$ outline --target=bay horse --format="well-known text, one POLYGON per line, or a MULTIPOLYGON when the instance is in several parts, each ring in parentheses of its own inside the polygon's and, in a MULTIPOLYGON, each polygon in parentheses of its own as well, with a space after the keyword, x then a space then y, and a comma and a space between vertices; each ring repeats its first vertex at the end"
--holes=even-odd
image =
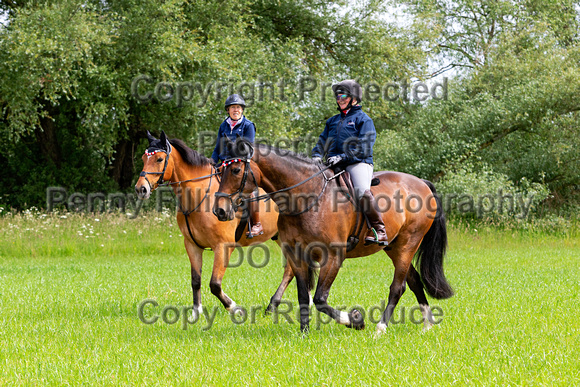
MULTIPOLYGON (((387 248, 376 244, 365 245, 363 236, 352 250, 347 251, 347 238, 354 232, 357 222, 357 213, 353 204, 344 197, 333 173, 318 162, 290 151, 258 143, 254 149, 249 142, 245 147, 233 147, 239 152, 224 170, 213 210, 220 221, 231 220, 236 206, 234 199, 237 195, 250 193, 257 186, 262 187, 279 207, 278 227, 282 250, 296 278, 300 311, 300 326, 302 333, 309 330, 308 290, 309 267, 318 262, 319 276, 313 301, 316 308, 339 323, 351 328, 364 329, 364 317, 356 308, 349 313, 332 308, 327 302, 330 289, 345 258, 363 257, 384 250, 391 259, 395 269, 386 307, 377 326, 377 334, 384 333, 407 283, 415 295, 423 315, 424 329, 429 329, 434 321, 424 290, 435 299, 446 299, 454 294, 444 275, 443 261, 447 245, 446 225, 441 202, 432 183, 408 174, 388 171, 378 172, 373 176, 381 183, 371 189, 378 203, 385 203, 381 210, 389 241, 387 248), (419 268, 418 272, 412 263, 414 256, 419 268)), ((368 230, 365 221, 358 235, 365 235, 368 230)))
MULTIPOLYGON (((202 312, 201 295, 201 276, 203 251, 208 248, 214 251, 213 269, 210 281, 211 292, 218 298, 226 309, 231 313, 237 305, 222 289, 222 281, 232 253, 236 246, 235 233, 240 221, 240 216, 229 222, 219 222, 211 212, 218 186, 217 173, 210 160, 187 146, 181 139, 168 139, 163 131, 158 140, 147 131, 149 143, 148 151, 142 157, 144 167, 135 186, 136 193, 140 199, 147 199, 158 186, 164 183, 171 186, 179 200, 179 208, 177 220, 191 265, 191 281, 194 309, 198 315, 202 312)), ((236 245, 247 246, 265 242, 277 233, 277 222, 278 214, 276 210, 266 211, 266 206, 261 202, 260 211, 264 234, 249 239, 244 231, 236 245)), ((280 286, 282 293, 293 277, 290 266, 286 265, 283 280, 280 286)))

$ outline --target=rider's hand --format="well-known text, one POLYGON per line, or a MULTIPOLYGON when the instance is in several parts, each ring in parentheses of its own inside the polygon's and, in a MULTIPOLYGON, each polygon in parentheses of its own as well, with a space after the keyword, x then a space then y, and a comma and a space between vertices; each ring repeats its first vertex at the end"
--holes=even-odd
POLYGON ((334 165, 338 163, 342 160, 342 157, 337 155, 338 156, 333 156, 328 158, 327 160, 327 164, 330 166, 334 165))
POLYGON ((322 158, 317 156, 315 157, 313 157, 312 160, 317 163, 322 162, 322 158))

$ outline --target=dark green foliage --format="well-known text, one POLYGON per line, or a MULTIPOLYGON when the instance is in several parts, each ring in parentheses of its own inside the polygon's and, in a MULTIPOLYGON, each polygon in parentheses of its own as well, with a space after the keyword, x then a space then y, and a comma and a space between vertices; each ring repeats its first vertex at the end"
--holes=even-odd
MULTIPOLYGON (((95 1, 62 0, 50 2, 0 2, 6 20, 0 30, 0 133, 4 160, 0 174, 0 204, 21 209, 33 205, 44 208, 46 186, 62 186, 71 191, 94 192, 131 191, 140 167, 147 129, 156 134, 162 130, 195 148, 200 131, 215 132, 224 117, 223 103, 227 94, 246 83, 247 116, 257 124, 259 138, 319 136, 326 119, 337 111, 329 91, 322 97, 320 84, 353 77, 363 84, 426 80, 432 75, 450 76, 448 101, 366 100, 363 107, 374 120, 379 134, 374 154, 378 169, 393 169, 408 172, 462 192, 476 194, 475 180, 503 186, 514 192, 537 192, 535 203, 573 213, 578 208, 579 128, 580 56, 577 8, 573 2, 529 1, 480 2, 469 0, 450 2, 424 0, 383 2, 374 0, 355 5, 342 1, 335 2, 259 0, 229 1, 95 1), (176 98, 164 103, 155 97, 148 103, 140 103, 132 94, 131 83, 139 74, 148 76, 153 84, 142 83, 138 89, 141 94, 152 91, 157 82, 166 82, 174 88, 186 81, 210 91, 205 99, 196 89, 192 100, 177 106, 176 98), (319 82, 316 91, 300 95, 298 81, 307 75, 319 82), (270 82, 275 88, 274 97, 266 87, 262 96, 251 85, 270 82), (283 78, 286 85, 283 99, 278 82, 283 78)), ((309 154, 312 143, 300 142, 297 149, 309 154)))

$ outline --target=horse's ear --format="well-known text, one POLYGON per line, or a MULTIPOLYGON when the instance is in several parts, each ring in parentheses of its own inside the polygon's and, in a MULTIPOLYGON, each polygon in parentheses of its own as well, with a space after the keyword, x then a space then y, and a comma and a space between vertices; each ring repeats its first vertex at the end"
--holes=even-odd
POLYGON ((160 140, 162 144, 165 144, 167 141, 167 137, 164 131, 162 131, 160 136, 160 140))
POLYGON ((156 138, 151 135, 151 134, 147 129, 147 136, 149 143, 150 143, 156 140, 156 138))
POLYGON ((235 152, 237 157, 242 157, 250 159, 253 157, 254 150, 253 145, 251 142, 246 139, 242 137, 238 137, 235 142, 235 148, 236 152, 235 152))

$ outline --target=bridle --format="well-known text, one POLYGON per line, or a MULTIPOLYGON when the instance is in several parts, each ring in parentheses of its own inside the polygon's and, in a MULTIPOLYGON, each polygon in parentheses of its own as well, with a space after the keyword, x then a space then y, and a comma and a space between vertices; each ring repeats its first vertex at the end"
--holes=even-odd
POLYGON ((165 163, 162 172, 151 172, 142 170, 139 176, 144 177, 149 185, 151 191, 153 191, 153 186, 147 177, 147 174, 161 175, 156 183, 158 186, 162 184, 164 180, 163 179, 165 173, 168 165, 168 161, 172 150, 171 144, 167 141, 167 149, 154 149, 149 152, 146 151, 145 155, 150 156, 156 154, 154 153, 162 152, 166 153, 165 163))
POLYGON ((139 177, 144 177, 149 185, 151 191, 153 191, 153 187, 151 183, 147 178, 147 174, 159 174, 160 176, 157 182, 156 181, 157 186, 169 186, 177 184, 180 185, 183 183, 207 179, 208 178, 210 179, 208 187, 202 200, 192 209, 186 211, 183 208, 180 200, 177 201, 179 208, 179 210, 184 216, 187 228, 191 239, 195 245, 202 249, 207 249, 204 247, 200 246, 193 236, 189 222, 188 216, 199 208, 208 196, 212 184, 213 176, 219 176, 220 174, 215 166, 212 166, 213 173, 199 177, 175 182, 164 182, 163 178, 167 168, 169 157, 172 151, 172 147, 169 142, 167 142, 168 150, 162 149, 154 149, 149 152, 146 151, 145 155, 153 155, 158 152, 162 152, 166 153, 166 157, 164 167, 162 172, 155 172, 141 171, 139 177))
MULTIPOLYGON (((166 157, 163 170, 162 172, 157 172, 141 171, 139 176, 145 178, 150 187, 150 190, 153 191, 153 186, 147 178, 146 174, 159 174, 160 176, 157 182, 156 181, 157 186, 169 186, 177 184, 180 185, 183 183, 207 179, 210 178, 209 188, 207 189, 204 197, 195 209, 186 213, 188 214, 196 210, 207 196, 211 187, 212 177, 214 176, 218 176, 218 183, 219 179, 220 172, 218 172, 216 167, 212 165, 212 169, 216 172, 210 174, 195 178, 173 182, 164 182, 163 178, 167 168, 168 164, 169 157, 171 153, 172 149, 171 145, 167 143, 169 151, 162 149, 156 149, 145 153, 145 155, 154 155, 155 153, 162 152, 166 153, 166 157)), ((181 209, 180 210, 185 214, 186 212, 181 209)))
MULTIPOLYGON (((247 158, 233 158, 227 159, 222 163, 223 171, 225 171, 225 168, 233 163, 238 162, 244 162, 244 171, 241 182, 239 187, 234 193, 228 194, 221 192, 216 192, 215 195, 216 199, 220 198, 224 198, 229 200, 234 213, 238 211, 239 208, 244 206, 244 202, 249 200, 242 197, 243 192, 249 175, 250 173, 254 182, 257 188, 257 183, 253 172, 251 169, 250 164, 251 158, 253 154, 253 149, 252 154, 247 158), (234 202, 234 198, 237 194, 237 198, 234 202)), ((217 216, 217 210, 214 205, 212 212, 217 216)))

